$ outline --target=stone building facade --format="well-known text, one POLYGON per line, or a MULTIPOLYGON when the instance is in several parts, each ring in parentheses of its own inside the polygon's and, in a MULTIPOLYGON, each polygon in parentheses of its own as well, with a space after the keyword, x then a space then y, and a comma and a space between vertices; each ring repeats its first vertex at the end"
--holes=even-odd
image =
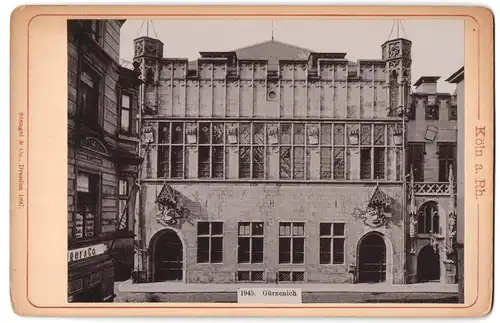
MULTIPOLYGON (((133 215, 125 210, 129 194, 135 184, 141 160, 138 155, 138 107, 139 73, 119 66, 119 51, 120 29, 125 20, 68 20, 68 293, 69 301, 112 301, 114 280, 130 277, 133 264, 133 215)), ((136 200, 131 200, 128 210, 132 209, 136 200)))
POLYGON ((201 52, 198 61, 163 57, 163 42, 149 37, 134 39, 135 61, 143 76, 141 123, 142 127, 141 148, 146 158, 141 177, 140 212, 137 219, 137 250, 134 281, 141 282, 176 280, 190 283, 259 282, 289 282, 334 283, 371 282, 405 283, 415 270, 408 253, 410 240, 405 238, 410 227, 405 215, 408 204, 406 166, 406 127, 416 127, 404 117, 410 105, 411 73, 411 41, 399 38, 382 43, 382 57, 354 62, 346 60, 346 53, 321 53, 273 40, 228 52, 201 52))

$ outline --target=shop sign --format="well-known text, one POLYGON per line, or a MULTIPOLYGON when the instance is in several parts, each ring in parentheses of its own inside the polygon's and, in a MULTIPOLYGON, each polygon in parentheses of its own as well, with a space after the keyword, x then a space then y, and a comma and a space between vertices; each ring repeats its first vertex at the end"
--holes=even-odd
POLYGON ((75 261, 84 259, 103 254, 107 250, 107 246, 104 244, 98 244, 100 245, 96 245, 70 250, 68 252, 68 261, 69 263, 75 261))

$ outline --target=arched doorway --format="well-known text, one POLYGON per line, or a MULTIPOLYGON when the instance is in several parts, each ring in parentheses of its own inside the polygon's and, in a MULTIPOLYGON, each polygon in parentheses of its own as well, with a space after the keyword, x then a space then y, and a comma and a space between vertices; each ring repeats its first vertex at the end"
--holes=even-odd
POLYGON ((371 283, 386 282, 386 255, 387 257, 386 246, 383 238, 381 235, 374 233, 370 233, 361 239, 359 246, 358 253, 358 262, 359 272, 358 281, 361 283, 371 283))
POLYGON ((419 282, 439 281, 440 277, 440 261, 438 253, 435 252, 432 246, 428 245, 421 249, 418 255, 417 262, 417 276, 419 282))
POLYGON ((159 234, 159 236, 152 242, 153 268, 153 281, 157 282, 160 281, 183 281, 183 244, 177 233, 171 230, 165 230, 159 234))

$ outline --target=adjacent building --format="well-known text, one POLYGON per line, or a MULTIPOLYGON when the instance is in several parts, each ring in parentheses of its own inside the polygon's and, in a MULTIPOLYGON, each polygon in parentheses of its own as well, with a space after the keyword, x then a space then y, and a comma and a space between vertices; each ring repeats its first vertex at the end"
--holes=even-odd
POLYGON ((113 300, 114 280, 130 278, 133 264, 133 216, 130 210, 134 208, 135 199, 128 199, 134 187, 141 159, 138 154, 138 120, 139 74, 118 64, 119 54, 120 28, 125 20, 68 20, 68 297, 70 302, 97 301, 108 301, 113 300))
MULTIPOLYGON (((457 140, 457 149, 458 153, 457 164, 457 168, 458 172, 457 177, 457 231, 455 244, 457 253, 457 272, 459 288, 459 302, 464 302, 464 177, 463 175, 465 170, 464 165, 464 131, 458 133, 457 140)), ((450 76, 446 81, 452 83, 456 84, 456 89, 454 94, 456 106, 457 106, 458 126, 464 129, 465 112, 464 99, 464 66, 450 76)))
POLYGON ((457 231, 456 218, 457 138, 457 94, 441 93, 437 92, 437 81, 441 78, 434 76, 423 76, 414 84, 415 90, 411 95, 410 103, 407 115, 408 124, 407 131, 407 173, 410 179, 408 190, 409 199, 408 204, 409 237, 408 266, 408 282, 440 281, 442 283, 456 283, 457 276, 456 267, 456 252, 454 243, 457 231))

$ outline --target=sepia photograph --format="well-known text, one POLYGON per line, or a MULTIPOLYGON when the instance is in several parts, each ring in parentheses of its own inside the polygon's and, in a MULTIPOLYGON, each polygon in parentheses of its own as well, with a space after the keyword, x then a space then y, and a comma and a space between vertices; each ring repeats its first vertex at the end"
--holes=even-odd
POLYGON ((67 19, 68 142, 67 147, 67 238, 68 246, 67 295, 69 303, 160 303, 164 302, 297 304, 304 303, 464 303, 464 142, 464 20, 460 19, 330 19, 169 19, 143 20, 67 19))

